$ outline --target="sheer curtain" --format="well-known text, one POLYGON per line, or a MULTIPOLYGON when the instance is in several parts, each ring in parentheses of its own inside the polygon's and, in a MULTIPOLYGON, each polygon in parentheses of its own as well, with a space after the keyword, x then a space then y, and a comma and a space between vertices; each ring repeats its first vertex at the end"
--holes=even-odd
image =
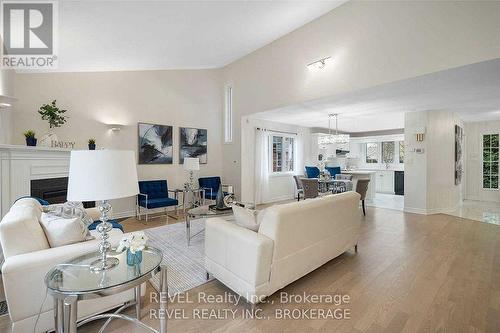
POLYGON ((268 191, 269 175, 269 135, 268 131, 256 129, 255 142, 255 169, 254 182, 255 196, 254 198, 255 204, 261 204, 264 200, 264 194, 268 191))

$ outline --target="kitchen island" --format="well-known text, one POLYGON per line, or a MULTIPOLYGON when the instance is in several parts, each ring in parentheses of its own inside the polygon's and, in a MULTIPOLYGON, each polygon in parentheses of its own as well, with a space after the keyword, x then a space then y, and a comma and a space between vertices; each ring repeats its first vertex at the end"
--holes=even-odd
POLYGON ((366 170, 342 170, 341 173, 344 174, 348 174, 352 175, 353 185, 353 189, 356 190, 357 181, 360 179, 368 179, 370 180, 367 191, 365 201, 368 202, 372 202, 375 196, 376 186, 376 171, 366 170))

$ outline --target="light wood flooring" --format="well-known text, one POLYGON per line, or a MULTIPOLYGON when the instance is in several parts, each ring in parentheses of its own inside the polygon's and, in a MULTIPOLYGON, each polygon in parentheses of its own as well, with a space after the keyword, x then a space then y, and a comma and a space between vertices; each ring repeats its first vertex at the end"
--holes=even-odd
MULTIPOLYGON (((336 309, 335 305, 323 304, 280 304, 279 292, 268 298, 268 302, 258 306, 259 316, 271 318, 262 320, 243 318, 241 310, 251 309, 246 303, 236 305, 224 304, 213 305, 193 303, 187 304, 177 301, 169 303, 169 309, 180 309, 189 319, 168 320, 168 332, 385 332, 500 332, 500 226, 473 221, 447 215, 424 216, 383 209, 368 208, 362 227, 358 253, 347 252, 281 290, 290 294, 336 294, 349 295, 351 302, 339 308, 350 310, 350 319, 337 320, 333 319, 275 319, 279 309, 336 309), (230 309, 238 311, 235 319, 193 319, 193 312, 200 309, 217 310, 230 309)), ((189 299, 194 300, 204 293, 220 295, 230 291, 218 281, 211 281, 188 292, 189 299)), ((142 320, 158 328, 158 322, 150 317, 150 310, 157 308, 157 304, 149 302, 149 294, 152 290, 148 288, 142 320)), ((143 332, 127 323, 115 321, 107 332, 143 332)), ((126 231, 141 229, 143 225, 133 219, 123 222, 126 231)), ((81 332, 96 332, 97 324, 82 327, 81 332)), ((149 223, 149 227, 161 225, 166 220, 156 219, 149 223)))

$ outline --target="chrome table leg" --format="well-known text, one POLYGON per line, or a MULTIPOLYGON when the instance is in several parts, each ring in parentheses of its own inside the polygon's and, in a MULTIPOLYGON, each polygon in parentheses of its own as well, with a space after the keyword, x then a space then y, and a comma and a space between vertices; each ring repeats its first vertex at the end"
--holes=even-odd
POLYGON ((160 281, 160 333, 167 333, 167 313, 168 291, 167 268, 167 266, 161 264, 160 281))
POLYGON ((189 214, 190 213, 186 214, 186 226, 187 242, 188 247, 190 244, 190 219, 189 214))
POLYGON ((55 333, 63 333, 64 326, 63 322, 64 316, 64 311, 63 300, 60 299, 55 297, 54 300, 54 307, 55 333))
POLYGON ((77 296, 69 296, 64 299, 64 333, 77 333, 77 296))
POLYGON ((141 286, 138 286, 134 288, 135 307, 136 316, 136 319, 139 320, 141 319, 141 286))

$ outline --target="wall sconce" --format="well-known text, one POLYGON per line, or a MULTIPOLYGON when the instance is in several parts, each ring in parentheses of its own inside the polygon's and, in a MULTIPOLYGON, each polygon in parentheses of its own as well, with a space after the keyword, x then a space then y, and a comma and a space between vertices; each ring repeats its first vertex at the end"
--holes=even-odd
POLYGON ((425 127, 420 127, 422 128, 417 128, 413 131, 415 135, 417 143, 418 142, 423 142, 425 138, 425 134, 426 130, 425 127))
POLYGON ((116 124, 109 124, 107 125, 110 130, 114 132, 116 132, 121 131, 121 130, 123 126, 124 125, 116 124))
POLYGON ((330 56, 326 57, 308 64, 307 63, 307 68, 312 69, 322 69, 333 59, 331 58, 333 57, 330 56))

